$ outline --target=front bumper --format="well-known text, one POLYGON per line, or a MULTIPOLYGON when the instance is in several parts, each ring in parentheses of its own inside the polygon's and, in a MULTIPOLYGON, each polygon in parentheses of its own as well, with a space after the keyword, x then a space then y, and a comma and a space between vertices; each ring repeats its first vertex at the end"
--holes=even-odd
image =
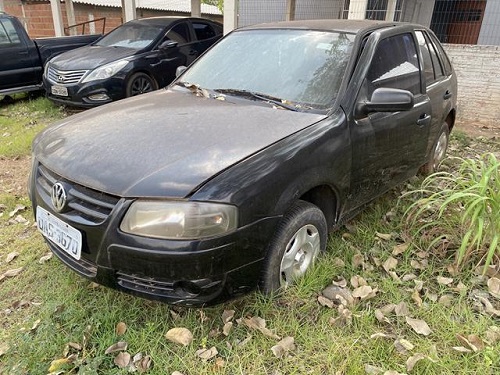
MULTIPOLYGON (((49 240, 46 240, 53 253, 66 265, 79 274, 95 282, 130 294, 174 304, 197 306, 214 304, 247 292, 256 287, 261 274, 262 264, 269 239, 273 234, 280 217, 273 217, 260 219, 233 232, 224 236, 203 240, 181 241, 154 239, 127 234, 119 230, 121 219, 133 200, 116 197, 109 197, 73 183, 34 163, 31 180, 30 196, 35 213, 38 206, 42 207, 82 233, 82 257, 77 261, 49 240), (54 212, 49 194, 48 188, 53 180, 70 185, 80 197, 84 192, 90 197, 87 201, 94 202, 99 197, 113 207, 105 219, 94 220, 73 210, 60 214, 54 212)), ((93 208, 86 207, 89 213, 93 208)))
POLYGON ((125 98, 125 77, 115 76, 108 79, 84 83, 80 83, 65 85, 62 86, 67 89, 68 96, 54 95, 52 92, 52 86, 61 86, 50 81, 45 76, 43 79, 43 84, 48 98, 53 101, 60 104, 85 108, 95 107, 101 105, 117 100, 125 98), (108 99, 92 99, 96 96, 104 96, 108 99))

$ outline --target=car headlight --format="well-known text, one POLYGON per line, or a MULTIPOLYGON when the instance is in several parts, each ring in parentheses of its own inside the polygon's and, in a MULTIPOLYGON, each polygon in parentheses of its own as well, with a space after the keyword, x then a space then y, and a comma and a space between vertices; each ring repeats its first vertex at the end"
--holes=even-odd
POLYGON ((237 228, 237 207, 225 204, 202 202, 172 201, 152 201, 138 200, 131 205, 122 221, 120 228, 124 232, 148 237, 168 239, 199 239, 224 234, 237 228))
POLYGON ((90 72, 82 81, 82 83, 109 78, 114 75, 126 66, 130 62, 126 60, 120 60, 115 62, 110 63, 97 68, 90 72))

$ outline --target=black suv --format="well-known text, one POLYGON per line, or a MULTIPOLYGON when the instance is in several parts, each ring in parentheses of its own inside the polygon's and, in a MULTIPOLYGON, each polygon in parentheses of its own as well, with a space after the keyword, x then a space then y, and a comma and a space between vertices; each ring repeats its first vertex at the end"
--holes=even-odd
POLYGON ((230 33, 185 71, 167 89, 117 102, 63 120, 42 132, 33 143, 33 166, 29 188, 38 226, 52 251, 71 269, 95 282, 143 297, 187 305, 200 305, 218 302, 260 286, 265 293, 284 288, 306 272, 326 245, 328 231, 354 215, 361 206, 422 170, 432 172, 443 160, 456 114, 457 81, 449 60, 432 31, 418 25, 367 21, 311 20, 246 27, 230 33))

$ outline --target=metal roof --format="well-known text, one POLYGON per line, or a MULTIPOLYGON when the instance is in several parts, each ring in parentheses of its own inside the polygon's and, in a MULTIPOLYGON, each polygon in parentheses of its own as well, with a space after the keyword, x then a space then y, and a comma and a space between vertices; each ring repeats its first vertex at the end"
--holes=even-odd
MULTIPOLYGON (((136 8, 141 9, 146 9, 178 12, 191 13, 191 0, 136 0, 136 8)), ((73 3, 107 7, 121 7, 121 0, 73 0, 73 3)), ((202 3, 201 6, 201 14, 222 15, 219 9, 215 6, 202 3)))

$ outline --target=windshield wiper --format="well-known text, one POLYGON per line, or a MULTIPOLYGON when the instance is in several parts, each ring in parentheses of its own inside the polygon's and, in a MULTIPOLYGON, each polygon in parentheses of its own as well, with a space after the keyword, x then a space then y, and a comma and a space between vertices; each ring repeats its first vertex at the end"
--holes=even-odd
POLYGON ((240 96, 251 98, 275 104, 275 105, 288 110, 294 111, 298 111, 299 109, 297 106, 290 104, 283 100, 269 95, 255 92, 246 90, 234 89, 214 89, 213 91, 223 94, 227 94, 231 95, 240 96))

